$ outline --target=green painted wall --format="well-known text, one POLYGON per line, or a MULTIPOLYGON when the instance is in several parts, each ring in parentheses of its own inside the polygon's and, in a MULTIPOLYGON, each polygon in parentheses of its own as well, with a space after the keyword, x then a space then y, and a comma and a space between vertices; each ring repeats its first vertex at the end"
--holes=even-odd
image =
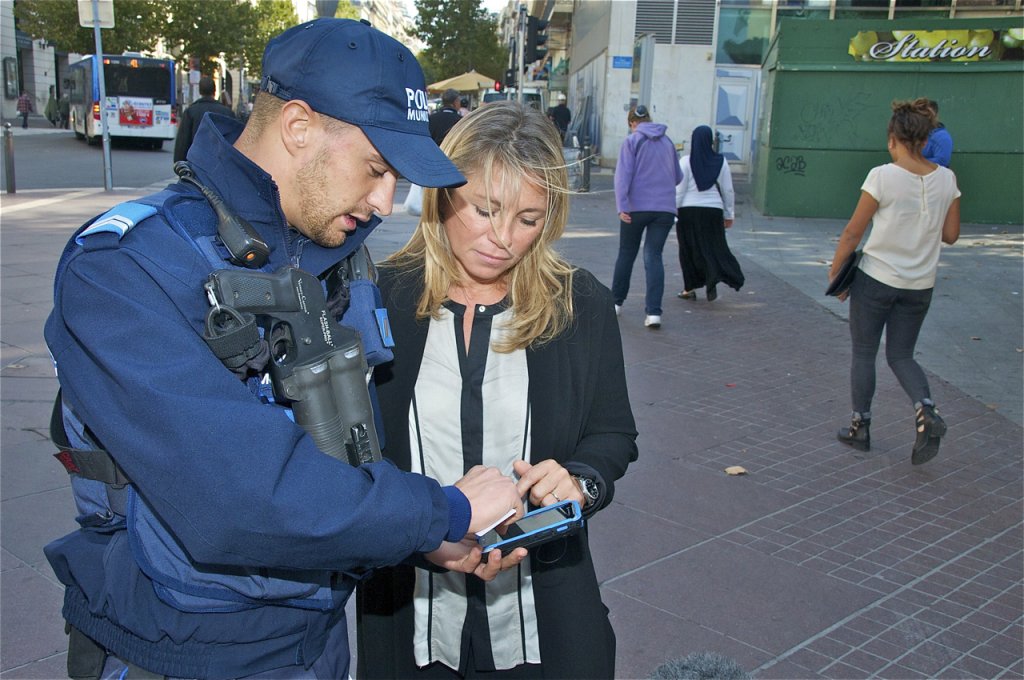
POLYGON ((763 66, 762 110, 754 184, 755 206, 766 215, 848 218, 859 198, 859 187, 870 168, 891 161, 886 150, 886 129, 893 100, 926 96, 940 102, 940 116, 954 139, 952 166, 962 192, 962 219, 967 222, 1024 223, 1024 61, 864 63, 848 55, 849 42, 859 31, 997 29, 1024 26, 1024 18, 1003 18, 960 20, 919 18, 894 21, 862 20, 782 22, 763 66))

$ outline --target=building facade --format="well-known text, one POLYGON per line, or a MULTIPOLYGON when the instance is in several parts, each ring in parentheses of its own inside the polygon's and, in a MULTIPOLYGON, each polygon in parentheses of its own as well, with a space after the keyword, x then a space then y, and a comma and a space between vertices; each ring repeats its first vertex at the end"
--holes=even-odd
MULTIPOLYGON (((783 106, 766 91, 766 76, 772 72, 782 84, 786 63, 768 64, 769 50, 785 25, 794 25, 791 34, 830 35, 834 41, 861 23, 864 33, 907 30, 926 25, 935 40, 948 31, 950 39, 984 41, 993 32, 979 23, 975 33, 963 32, 966 20, 999 20, 1000 38, 1011 46, 1024 23, 1021 0, 575 0, 563 19, 559 19, 559 1, 537 0, 525 3, 531 13, 552 20, 552 30, 564 23, 567 62, 565 88, 574 117, 573 131, 591 146, 601 167, 614 167, 621 141, 628 135, 626 115, 638 102, 648 105, 655 120, 668 125, 668 134, 685 153, 693 128, 704 123, 710 125, 735 174, 768 187, 756 174, 770 172, 768 160, 757 156, 771 153, 768 138, 773 129, 789 129, 784 114, 825 103, 820 100, 836 79, 789 91, 796 99, 783 106)), ((870 108, 845 114, 858 129, 888 115, 891 99, 919 96, 941 99, 951 82, 956 84, 942 117, 951 130, 977 128, 977 102, 1011 98, 999 111, 1019 112, 1001 120, 999 129, 1016 124, 1016 134, 999 136, 1008 181, 1021 177, 1020 113, 1022 109, 1020 60, 1012 49, 1000 53, 998 66, 987 56, 982 64, 932 64, 930 72, 969 73, 964 67, 976 69, 966 79, 892 79, 870 108), (960 84, 975 88, 970 99, 960 84)), ((827 70, 845 69, 859 80, 845 80, 842 87, 869 86, 871 68, 902 68, 859 63, 847 52, 859 30, 843 39, 841 53, 830 52, 827 70)), ((820 201, 817 210, 786 198, 784 184, 775 183, 781 200, 766 199, 760 206, 776 215, 836 216, 835 201, 820 201)), ((992 211, 982 182, 980 199, 965 203, 965 221, 1021 221, 1020 211, 992 211)), ((830 176, 838 185, 854 184, 853 203, 863 177, 860 163, 830 176)), ((956 149, 963 163, 978 161, 987 146, 964 146, 972 137, 963 134, 956 149)), ((811 43, 798 44, 794 49, 810 51, 792 63, 815 61, 823 48, 811 43)), ((835 138, 822 146, 849 143, 841 128, 822 132, 835 138)), ((866 138, 858 144, 875 145, 874 158, 885 151, 884 133, 881 139, 866 138)), ((1015 202, 1020 207, 1018 182, 1015 202)))

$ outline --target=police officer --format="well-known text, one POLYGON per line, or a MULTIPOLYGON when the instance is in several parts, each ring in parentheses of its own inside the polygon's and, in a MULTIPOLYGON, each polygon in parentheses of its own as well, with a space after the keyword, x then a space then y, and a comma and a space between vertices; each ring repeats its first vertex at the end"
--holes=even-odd
POLYGON ((204 118, 189 157, 194 180, 111 210, 70 241, 57 269, 54 309, 45 326, 45 339, 57 365, 62 393, 54 423, 70 440, 61 458, 70 473, 82 528, 46 546, 46 556, 66 589, 63 612, 71 635, 68 660, 70 677, 347 678, 349 658, 344 607, 356 581, 377 566, 392 565, 417 554, 438 565, 493 579, 502 556, 484 560, 466 536, 523 509, 514 482, 492 468, 475 467, 450 488, 382 461, 355 467, 322 453, 282 406, 269 399, 261 373, 230 371, 203 341, 209 304, 203 286, 214 269, 239 267, 218 231, 218 217, 196 183, 249 223, 269 250, 263 273, 291 265, 318 277, 357 249, 392 206, 397 177, 430 187, 459 186, 465 180, 429 137, 425 82, 420 67, 406 47, 361 21, 319 19, 287 30, 270 41, 264 53, 261 90, 246 126, 222 116, 204 118))

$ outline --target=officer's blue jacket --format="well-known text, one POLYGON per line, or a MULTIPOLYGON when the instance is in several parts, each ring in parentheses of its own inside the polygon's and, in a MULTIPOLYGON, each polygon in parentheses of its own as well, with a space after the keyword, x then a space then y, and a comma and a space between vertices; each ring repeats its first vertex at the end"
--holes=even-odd
MULTIPOLYGON (((156 215, 145 219, 122 237, 105 232, 69 243, 59 267, 53 311, 45 326, 45 339, 55 361, 65 404, 130 477, 124 517, 78 505, 81 529, 48 545, 45 552, 66 591, 63 613, 67 621, 116 655, 151 671, 177 677, 239 677, 289 665, 310 666, 322 653, 329 630, 344 623, 344 606, 356 580, 374 567, 396 564, 413 553, 434 550, 446 536, 466 533, 469 507, 463 495, 426 477, 401 472, 387 461, 355 468, 322 453, 281 407, 263 402, 213 355, 200 336, 209 304, 202 287, 214 267, 182 233, 215 235, 215 214, 198 191, 179 183, 156 215)), ((273 178, 232 146, 242 127, 226 117, 207 116, 188 155, 198 179, 255 228, 271 248, 268 272, 290 263, 318 276, 358 247, 379 220, 362 225, 337 249, 322 248, 287 226, 273 178)))

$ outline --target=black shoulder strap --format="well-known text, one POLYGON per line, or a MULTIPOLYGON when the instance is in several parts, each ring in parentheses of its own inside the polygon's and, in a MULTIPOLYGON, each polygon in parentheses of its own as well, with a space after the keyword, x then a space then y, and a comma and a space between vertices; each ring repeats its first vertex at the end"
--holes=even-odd
POLYGON ((70 474, 77 474, 85 478, 99 481, 117 487, 122 487, 130 483, 129 479, 109 454, 104 449, 75 449, 71 444, 65 427, 63 415, 62 392, 59 388, 52 410, 49 429, 51 439, 60 451, 54 455, 70 474))

